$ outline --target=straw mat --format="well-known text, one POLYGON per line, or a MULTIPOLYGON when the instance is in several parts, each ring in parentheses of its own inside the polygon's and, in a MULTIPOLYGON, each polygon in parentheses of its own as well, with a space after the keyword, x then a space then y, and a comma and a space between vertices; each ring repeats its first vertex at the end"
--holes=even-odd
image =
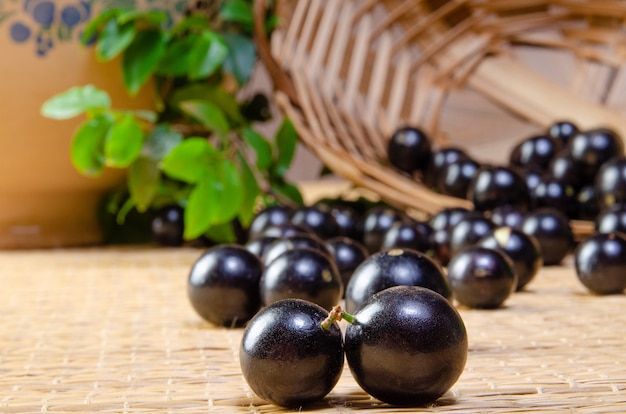
MULTIPOLYGON (((0 413, 64 413, 89 412, 142 413, 207 413, 263 413, 284 412, 254 396, 241 376, 237 355, 242 329, 215 328, 202 321, 191 308, 186 295, 187 270, 202 251, 190 249, 156 249, 143 247, 15 252, 0 252, 0 413)), ((470 347, 466 369, 455 386, 432 407, 404 409, 387 406, 369 397, 359 388, 346 367, 339 383, 326 399, 309 410, 323 412, 363 411, 373 413, 410 412, 486 412, 503 413, 537 411, 548 412, 626 412, 626 295, 603 297, 589 296, 576 279, 570 260, 564 267, 545 268, 529 286, 528 291, 514 294, 503 309, 484 311, 460 309, 469 333, 470 347)))

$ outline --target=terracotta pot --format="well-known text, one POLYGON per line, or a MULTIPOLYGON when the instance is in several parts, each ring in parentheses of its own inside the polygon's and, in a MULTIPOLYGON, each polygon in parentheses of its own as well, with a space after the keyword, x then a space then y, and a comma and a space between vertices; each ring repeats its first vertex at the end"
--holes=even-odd
MULTIPOLYGON (((92 49, 81 46, 78 39, 85 24, 94 13, 111 2, 95 0, 91 2, 76 0, 20 0, 10 1, 0 0, 0 77, 2 81, 0 108, 0 248, 31 248, 98 244, 102 238, 96 215, 96 206, 105 192, 120 184, 124 178, 124 170, 108 170, 97 179, 80 176, 72 166, 69 154, 71 137, 80 120, 56 121, 43 118, 40 114, 41 105, 46 99, 75 85, 93 84, 109 92, 116 108, 150 108, 152 100, 149 87, 133 99, 128 96, 122 86, 119 62, 97 63, 92 49)), ((163 0, 164 5, 171 7, 173 2, 163 0)))

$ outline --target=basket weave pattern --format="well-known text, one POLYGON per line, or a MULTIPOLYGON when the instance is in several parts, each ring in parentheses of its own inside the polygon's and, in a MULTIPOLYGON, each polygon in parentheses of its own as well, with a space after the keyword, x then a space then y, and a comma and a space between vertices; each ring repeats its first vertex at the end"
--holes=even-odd
MULTIPOLYGON (((278 1, 284 25, 272 35, 271 52, 261 51, 277 87, 276 100, 280 108, 293 119, 304 143, 337 174, 401 207, 432 213, 449 206, 471 207, 470 202, 433 193, 414 179, 396 172, 386 164, 386 141, 396 127, 409 124, 422 127, 430 134, 436 147, 448 144, 462 146, 479 159, 505 161, 506 153, 516 141, 561 119, 574 120, 582 129, 607 125, 625 137, 626 71, 623 67, 626 45, 623 20, 626 15, 626 3, 621 1, 459 0, 301 0, 297 2, 278 1)), ((263 8, 263 1, 257 1, 257 9, 263 8)))

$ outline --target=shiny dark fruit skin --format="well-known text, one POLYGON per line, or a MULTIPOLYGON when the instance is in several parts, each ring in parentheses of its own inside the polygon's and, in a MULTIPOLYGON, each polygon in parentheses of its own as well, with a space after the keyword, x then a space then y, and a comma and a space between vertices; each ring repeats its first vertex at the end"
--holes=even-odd
POLYGON ((601 233, 605 233, 620 232, 626 234, 626 204, 616 204, 612 206, 602 209, 600 213, 596 217, 594 221, 594 227, 596 232, 601 233))
POLYGON ((217 326, 242 326, 257 312, 261 305, 259 293, 259 283, 263 270, 263 265, 258 257, 240 245, 223 244, 209 249, 200 256, 192 266, 188 279, 187 287, 188 297, 194 310, 205 320, 217 326))
POLYGON ((467 160, 472 158, 462 149, 457 147, 445 147, 433 151, 428 167, 424 173, 423 180, 426 186, 433 188, 436 186, 436 180, 441 174, 446 165, 462 160, 467 160))
POLYGON ((567 254, 571 252, 575 244, 573 232, 568 219, 563 213, 556 209, 547 207, 533 210, 528 213, 524 219, 521 230, 525 233, 535 237, 539 243, 545 266, 559 265, 567 254))
POLYGON ((338 236, 340 233, 340 229, 335 219, 335 218, 327 208, 321 205, 313 205, 309 206, 301 206, 295 210, 291 218, 291 223, 307 227, 320 238, 325 240, 326 239, 338 236))
POLYGON ((567 148, 571 157, 581 165, 581 173, 583 184, 592 183, 598 171, 603 163, 614 157, 623 155, 624 151, 622 140, 616 132, 608 128, 596 128, 587 130, 581 131, 569 140, 567 148))
POLYGON ((462 207, 449 207, 441 210, 431 217, 429 221, 430 226, 432 227, 434 231, 450 228, 459 222, 470 210, 462 207))
POLYGON ((467 197, 469 187, 481 166, 480 163, 472 159, 462 159, 455 162, 447 164, 441 171, 436 181, 436 189, 443 194, 459 198, 466 199, 467 197))
POLYGON ((363 218, 363 243, 371 254, 372 253, 378 252, 382 247, 383 240, 386 232, 392 227, 394 223, 406 220, 406 217, 398 210, 392 207, 386 206, 375 206, 366 211, 363 218))
POLYGON ((176 247, 183 245, 184 241, 183 235, 184 233, 184 209, 177 205, 167 205, 155 211, 151 223, 151 229, 153 240, 158 244, 163 246, 176 247))
POLYGON ((594 221, 601 212, 602 210, 595 187, 595 185, 590 184, 585 186, 584 186, 578 191, 576 199, 576 218, 580 220, 594 221))
POLYGON ((574 253, 574 258, 576 273, 579 280, 590 292, 600 295, 615 294, 622 293, 626 288, 626 238, 620 233, 596 233, 583 240, 577 247, 574 253))
POLYGON ((393 249, 386 251, 382 251, 369 256, 353 273, 346 287, 345 300, 345 305, 347 313, 353 313, 370 297, 376 293, 390 287, 399 285, 410 286, 420 286, 434 291, 448 299, 451 299, 451 289, 446 279, 444 271, 440 265, 424 253, 408 249, 393 249))
POLYGON ((605 162, 600 168, 595 178, 595 187, 598 200, 603 208, 609 207, 616 204, 626 203, 626 157, 625 156, 615 157, 605 162))
POLYGON ((521 228, 521 225, 526 214, 526 211, 514 206, 501 206, 492 210, 490 217, 493 222, 498 226, 506 226, 511 227, 517 229, 521 228))
POLYGON ((522 171, 526 184, 529 194, 531 194, 541 181, 546 172, 538 167, 525 167, 522 171))
POLYGON ((543 259, 538 241, 533 237, 517 229, 503 226, 493 230, 479 241, 476 245, 492 249, 501 249, 512 260, 517 278, 516 292, 522 290, 537 274, 543 264, 543 259))
POLYGON ((450 254, 453 256, 467 247, 474 245, 483 237, 496 228, 496 224, 482 213, 475 211, 466 215, 455 225, 450 230, 450 238, 449 242, 450 250, 450 254))
POLYGON ((424 171, 427 167, 432 153, 430 138, 424 131, 416 127, 407 126, 400 128, 393 133, 388 142, 387 149, 388 160, 392 166, 403 172, 411 174, 415 171, 424 171))
POLYGON ((262 257, 272 243, 280 239, 279 237, 269 236, 261 236, 254 239, 250 240, 244 245, 246 249, 256 255, 257 257, 262 258, 262 257))
POLYGON ((329 315, 327 311, 315 304, 297 299, 286 299, 269 305, 258 312, 247 326, 243 334, 239 354, 241 371, 245 380, 254 393, 263 399, 273 404, 290 408, 299 408, 323 399, 333 388, 339 380, 344 365, 344 354, 342 334, 336 322, 327 330, 323 330, 319 324, 329 315))
POLYGON ((273 225, 266 228, 257 237, 265 236, 266 237, 278 237, 276 238, 290 237, 301 234, 314 234, 309 228, 305 226, 292 223, 286 223, 279 225, 273 225))
POLYGON ((581 167, 578 162, 573 159, 567 151, 561 151, 552 159, 545 173, 550 177, 562 183, 572 186, 575 190, 579 190, 583 184, 583 180, 581 174, 581 167))
POLYGON ((361 241, 363 237, 363 220, 361 214, 354 208, 348 205, 336 204, 331 204, 326 207, 334 218, 339 228, 339 235, 359 241, 361 241))
POLYGON ((344 287, 347 285, 355 269, 369 256, 369 252, 362 243, 350 238, 342 236, 326 240, 326 244, 334 260, 341 277, 344 287))
POLYGON ((432 247, 432 257, 439 263, 444 266, 446 266, 450 259, 452 254, 450 247, 450 237, 451 229, 441 229, 434 231, 430 238, 430 243, 432 247))
POLYGON ((522 140, 512 149, 509 158, 510 163, 519 167, 533 166, 537 166, 545 170, 552 159, 562 148, 562 142, 553 138, 548 135, 535 135, 522 140))
POLYGON ((577 211, 577 206, 576 201, 577 193, 575 188, 569 184, 549 176, 545 175, 531 194, 534 208, 549 207, 555 208, 562 212, 569 218, 575 218, 577 211))
POLYGON ((266 266, 261 276, 259 287, 262 305, 268 305, 281 299, 296 298, 303 299, 317 304, 328 310, 338 304, 343 294, 343 284, 337 268, 332 257, 315 249, 305 248, 297 248, 283 253, 266 266))
POLYGON ((399 406, 421 406, 434 402, 451 388, 463 372, 468 354, 468 341, 466 328, 458 312, 444 297, 427 289, 413 286, 398 286, 381 291, 367 300, 355 315, 355 323, 347 325, 344 346, 349 368, 356 381, 366 392, 383 402, 399 406))
POLYGON ((250 224, 249 229, 249 238, 253 239, 258 237, 265 233, 267 228, 271 227, 284 225, 289 223, 293 212, 291 207, 279 205, 274 205, 265 208, 257 213, 256 214, 250 224))
POLYGON ((266 266, 286 251, 301 248, 309 248, 317 250, 331 257, 331 253, 323 240, 313 234, 298 234, 291 236, 277 239, 269 246, 267 248, 261 259, 266 266))
POLYGON ((448 279, 452 289, 454 297, 459 304, 472 308, 494 309, 500 307, 511 295, 515 291, 517 284, 517 277, 512 260, 502 251, 480 246, 472 246, 455 255, 450 261, 448 268, 448 279))
POLYGON ((561 120, 553 123, 549 126, 547 130, 547 134, 553 138, 558 140, 562 142, 563 146, 566 146, 569 140, 579 132, 579 128, 574 122, 567 120, 561 120))
POLYGON ((422 252, 426 252, 432 249, 430 238, 432 232, 432 228, 428 224, 414 221, 407 221, 405 222, 397 222, 385 233, 381 249, 386 250, 394 248, 408 248, 422 252))
POLYGON ((468 190, 468 199, 474 203, 474 209, 480 211, 489 211, 501 205, 510 205, 517 206, 524 209, 530 207, 530 196, 523 173, 517 168, 513 166, 483 166, 477 173, 472 182, 468 190))

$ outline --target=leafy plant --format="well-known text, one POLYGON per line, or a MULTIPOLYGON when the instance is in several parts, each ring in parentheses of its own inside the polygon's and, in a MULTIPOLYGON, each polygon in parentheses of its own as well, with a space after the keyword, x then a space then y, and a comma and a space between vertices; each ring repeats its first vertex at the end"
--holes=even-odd
MULTIPOLYGON (((285 118, 273 140, 269 140, 255 129, 256 122, 267 120, 267 102, 261 94, 245 102, 237 99, 237 92, 249 81, 257 57, 252 35, 252 6, 250 0, 231 0, 208 3, 220 6, 213 12, 191 12, 173 25, 165 12, 115 8, 104 10, 85 27, 83 44, 94 44, 97 59, 104 62, 120 57, 124 86, 131 95, 150 85, 154 88, 155 109, 127 110, 113 108, 108 93, 91 85, 76 86, 49 99, 42 107, 43 115, 57 120, 79 116, 85 117, 72 139, 71 159, 77 171, 89 176, 98 176, 106 167, 127 169, 126 197, 113 197, 118 221, 122 223, 128 212, 134 209, 142 213, 166 204, 177 203, 185 208, 185 238, 189 240, 205 235, 216 241, 235 241, 234 220, 244 226, 249 224, 257 206, 276 202, 302 204, 302 198, 297 188, 285 178, 297 145, 297 135, 290 121, 285 118)), ((271 30, 275 17, 269 14, 266 27, 271 30)))

